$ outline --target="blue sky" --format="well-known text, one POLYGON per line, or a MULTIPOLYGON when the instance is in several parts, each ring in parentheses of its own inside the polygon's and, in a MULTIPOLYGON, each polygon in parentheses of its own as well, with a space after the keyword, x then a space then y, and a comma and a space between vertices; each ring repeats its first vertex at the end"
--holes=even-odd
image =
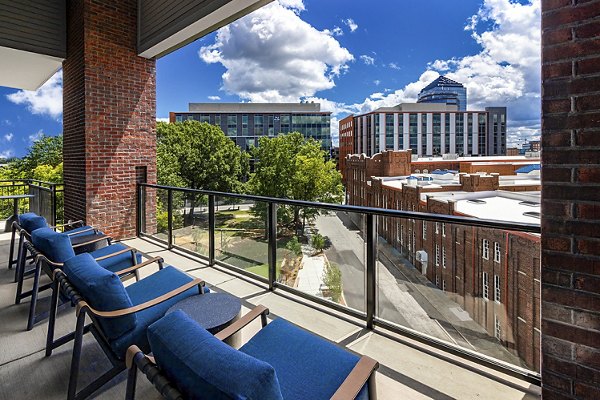
MULTIPOLYGON (((516 144, 527 138, 539 136, 539 0, 421 0, 417 1, 379 0, 363 1, 323 0, 280 0, 157 61, 157 119, 167 118, 169 111, 186 111, 188 102, 287 101, 309 100, 321 103, 323 109, 333 112, 332 133, 337 136, 337 120, 351 113, 365 112, 381 106, 414 101, 419 90, 441 73, 465 84, 468 88, 469 108, 476 109, 494 105, 508 106, 509 124, 509 142, 516 144)), ((60 72, 35 93, 0 87, 0 156, 22 156, 28 147, 41 133, 52 135, 62 132, 62 104, 61 77, 60 72)))

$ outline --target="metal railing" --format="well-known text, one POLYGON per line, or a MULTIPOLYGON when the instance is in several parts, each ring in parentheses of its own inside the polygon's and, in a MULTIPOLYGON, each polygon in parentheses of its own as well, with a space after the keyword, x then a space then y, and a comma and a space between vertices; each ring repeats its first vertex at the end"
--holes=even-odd
MULTIPOLYGON (((29 194, 34 197, 20 200, 18 208, 20 213, 27 212, 34 212, 39 215, 44 216, 51 225, 55 225, 63 222, 63 184, 30 179, 18 179, 16 180, 0 180, 0 196, 29 194)), ((2 214, 7 214, 0 217, 8 217, 12 212, 12 204, 6 201, 1 204, 6 203, 5 208, 1 210, 2 214)))
MULTIPOLYGON (((454 326, 440 317, 418 316, 431 326, 434 333, 417 329, 405 320, 412 310, 385 298, 384 280, 394 283, 389 273, 407 277, 401 284, 414 287, 428 307, 439 307, 444 312, 455 307, 435 304, 446 301, 453 306, 456 302, 464 308, 471 307, 475 315, 481 307, 503 309, 502 321, 516 319, 506 311, 509 307, 500 303, 500 290, 495 278, 488 288, 482 288, 484 300, 457 296, 446 291, 446 282, 434 284, 425 272, 416 274, 413 265, 415 249, 414 222, 430 223, 437 228, 439 224, 444 224, 444 232, 473 236, 463 242, 464 255, 459 248, 453 256, 453 270, 460 264, 459 259, 469 253, 475 258, 476 228, 497 235, 509 233, 537 236, 540 232, 540 225, 436 214, 303 201, 172 187, 140 183, 137 189, 137 236, 149 236, 165 244, 168 249, 176 249, 205 259, 209 265, 230 270, 266 284, 271 291, 287 292, 309 301, 303 304, 314 303, 361 320, 367 329, 381 327, 508 374, 539 384, 540 376, 535 367, 512 356, 519 351, 512 347, 508 350, 498 343, 513 342, 512 338, 503 339, 502 332, 512 335, 507 328, 502 328, 495 315, 492 327, 480 327, 474 322, 475 316, 468 317, 459 314, 465 321, 454 326), (303 215, 316 215, 322 230, 331 230, 332 223, 346 235, 338 240, 339 248, 354 240, 363 245, 364 257, 357 269, 364 282, 355 283, 358 301, 345 300, 335 301, 295 286, 281 277, 289 255, 282 256, 284 247, 290 241, 280 233, 288 228, 280 217, 299 212, 303 215), (390 247, 380 234, 378 222, 387 227, 391 224, 413 226, 412 243, 402 247, 399 242, 390 247), (257 225, 249 226, 248 218, 258 221, 257 225), (485 340, 485 344, 478 348, 478 340, 485 340), (346 232, 344 226, 357 225, 346 232), (481 350, 488 347, 494 347, 493 351, 481 350), (467 253, 467 244, 474 248, 467 253), (233 246, 229 244, 233 239, 237 240, 233 246), (494 342, 494 328, 498 344, 494 342)), ((324 272, 334 268, 335 264, 323 252, 324 272)), ((476 286, 475 267, 473 263, 473 278, 465 275, 464 282, 476 286)), ((333 249, 328 255, 332 259, 349 251, 333 249)), ((302 235, 316 235, 316 229, 302 229, 302 235)), ((442 268, 439 264, 441 256, 436 253, 436 264, 431 268, 442 268)), ((505 282, 503 296, 508 297, 509 282, 505 282)), ((442 267, 446 269, 446 250, 444 250, 442 267)), ((505 256, 508 264, 508 235, 505 256)), ((492 248, 492 262, 496 261, 494 253, 497 249, 492 248)), ((325 287, 323 294, 332 288, 325 287)))

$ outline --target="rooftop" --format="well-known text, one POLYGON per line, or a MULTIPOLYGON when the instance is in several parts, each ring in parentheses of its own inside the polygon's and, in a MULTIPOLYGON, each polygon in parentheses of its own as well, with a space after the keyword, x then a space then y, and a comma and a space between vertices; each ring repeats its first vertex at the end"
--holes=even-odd
POLYGON ((309 102, 301 103, 214 103, 189 103, 189 112, 222 113, 237 113, 241 112, 256 113, 272 113, 276 112, 283 113, 317 113, 321 112, 321 107, 320 103, 309 102))
MULTIPOLYGON (((354 352, 371 356, 380 362, 381 366, 377 373, 378 394, 380 399, 450 399, 454 398, 469 399, 479 398, 508 400, 537 399, 540 393, 539 387, 435 349, 382 329, 377 332, 364 330, 358 322, 347 316, 338 315, 331 311, 299 303, 292 294, 284 295, 268 291, 265 286, 241 276, 208 266, 203 262, 175 251, 167 251, 163 246, 147 240, 137 238, 125 242, 153 256, 162 256, 168 264, 178 266, 190 274, 204 279, 211 290, 228 292, 243 299, 244 311, 260 303, 271 309, 271 317, 282 317, 354 352)), ((29 332, 25 331, 28 302, 14 306, 15 285, 12 281, 13 271, 6 269, 10 234, 0 232, 0 317, 3 322, 0 326, 0 380, 2 384, 0 400, 15 398, 15 392, 26 398, 63 399, 67 389, 71 350, 71 345, 61 346, 48 358, 43 357, 47 324, 42 322, 29 332)), ((96 341, 87 334, 84 341, 81 384, 87 383, 110 367, 96 341)), ((124 398, 127 372, 122 372, 108 388, 98 394, 97 399, 124 398)), ((57 321, 57 334, 63 334, 73 329, 75 322, 73 309, 62 311, 57 321)), ((157 399, 159 395, 143 376, 138 379, 138 398, 157 399)), ((249 330, 243 332, 243 343, 260 327, 256 322, 249 330)), ((149 267, 141 275, 153 273, 149 267)))

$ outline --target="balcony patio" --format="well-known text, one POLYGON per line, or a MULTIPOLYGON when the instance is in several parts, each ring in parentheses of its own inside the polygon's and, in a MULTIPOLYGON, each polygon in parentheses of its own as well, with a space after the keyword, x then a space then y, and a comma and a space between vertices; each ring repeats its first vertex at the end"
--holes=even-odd
MULTIPOLYGON (((210 267, 202 260, 177 251, 167 251, 164 246, 149 239, 134 238, 125 242, 150 255, 163 257, 168 264, 174 265, 197 277, 204 279, 211 290, 227 292, 243 299, 243 312, 255 305, 263 304, 271 310, 271 318, 282 317, 354 352, 367 355, 379 361, 381 365, 377 373, 378 394, 380 399, 423 399, 427 398, 440 399, 534 399, 539 397, 539 387, 473 362, 453 356, 423 344, 381 329, 376 332, 364 330, 360 321, 317 305, 310 306, 300 303, 296 296, 268 291, 265 285, 236 274, 210 267)), ((29 331, 25 330, 29 302, 14 306, 15 287, 12 270, 7 269, 10 234, 3 232, 0 236, 0 343, 0 399, 30 398, 63 399, 67 390, 72 342, 59 348, 48 359, 44 355, 47 322, 42 322, 29 331)), ((110 364, 91 335, 86 335, 84 342, 81 385, 85 384, 109 368, 110 364)), ((115 399, 124 397, 126 376, 125 372, 99 392, 96 398, 115 399)), ((74 309, 62 311, 57 322, 57 334, 68 333, 75 326, 74 309)), ((158 394, 143 376, 138 379, 138 398, 159 398, 158 394)), ((247 340, 260 325, 255 322, 250 329, 243 332, 242 341, 247 340)), ((149 274, 154 272, 151 266, 142 273, 149 274)))

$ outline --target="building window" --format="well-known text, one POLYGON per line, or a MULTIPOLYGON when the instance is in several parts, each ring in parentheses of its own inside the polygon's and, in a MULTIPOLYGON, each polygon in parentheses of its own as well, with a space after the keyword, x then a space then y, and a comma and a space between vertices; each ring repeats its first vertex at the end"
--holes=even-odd
POLYGON ((438 266, 439 266, 440 257, 439 246, 437 243, 435 246, 435 265, 438 266))
POLYGON ((494 261, 498 263, 500 263, 501 253, 500 246, 499 242, 494 242, 494 261))
POLYGON ((410 228, 408 231, 408 237, 409 235, 408 242, 408 249, 409 251, 412 250, 412 242, 411 238, 412 232, 410 228))
POLYGON ((435 234, 439 234, 439 222, 436 222, 435 225, 435 234))
POLYGON ((227 128, 227 135, 230 136, 237 136, 237 115, 228 115, 227 118, 228 127, 227 128))
POLYGON ((488 274, 487 272, 483 272, 482 277, 482 295, 485 300, 489 300, 489 291, 488 274))
POLYGON ((442 247, 442 264, 443 268, 446 268, 447 262, 446 252, 445 247, 442 247))
POLYGON ((176 122, 182 122, 183 119, 181 115, 176 115, 176 122))
POLYGON ((482 255, 483 259, 489 260, 489 242, 487 239, 483 239, 482 244, 482 255))
POLYGON ((194 116, 192 115, 187 115, 187 120, 194 120, 194 116))
POLYGON ((436 286, 439 287, 439 275, 436 274, 435 279, 436 286))
POLYGON ((422 237, 425 241, 427 234, 427 225, 426 221, 423 221, 422 224, 422 237))
POLYGON ((495 336, 500 342, 502 339, 502 337, 501 332, 502 334, 501 328, 501 324, 499 319, 497 315, 494 315, 495 323, 495 336))
POLYGON ((442 289, 445 293, 446 289, 446 282, 444 278, 442 281, 442 289))
POLYGON ((501 296, 500 279, 499 275, 494 275, 494 298, 495 302, 500 303, 501 301, 501 296))
POLYGON ((445 223, 442 223, 442 236, 444 237, 446 236, 445 223))

